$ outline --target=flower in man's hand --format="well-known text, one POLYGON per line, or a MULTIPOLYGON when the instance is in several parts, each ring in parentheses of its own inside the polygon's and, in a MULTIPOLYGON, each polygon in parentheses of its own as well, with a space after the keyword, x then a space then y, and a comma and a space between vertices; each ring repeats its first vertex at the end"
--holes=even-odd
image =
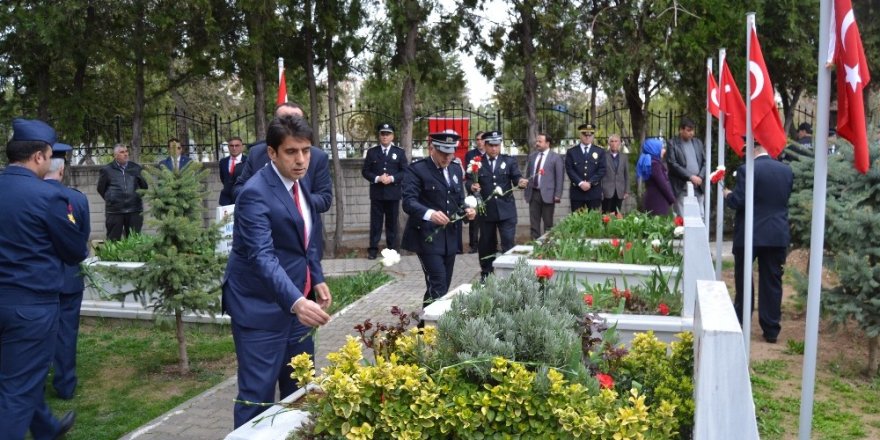
POLYGON ((716 184, 724 179, 726 170, 725 166, 719 165, 716 169, 710 176, 710 181, 712 184, 716 184))
POLYGON ((503 189, 499 186, 496 186, 494 190, 494 193, 500 196, 504 194, 504 193, 503 189))
POLYGON ((386 248, 381 251, 382 258, 381 263, 384 267, 389 267, 400 262, 401 258, 400 254, 395 250, 386 248))
POLYGON ((472 195, 468 195, 470 196, 465 197, 464 202, 465 206, 469 208, 476 208, 478 207, 478 203, 477 198, 472 195))

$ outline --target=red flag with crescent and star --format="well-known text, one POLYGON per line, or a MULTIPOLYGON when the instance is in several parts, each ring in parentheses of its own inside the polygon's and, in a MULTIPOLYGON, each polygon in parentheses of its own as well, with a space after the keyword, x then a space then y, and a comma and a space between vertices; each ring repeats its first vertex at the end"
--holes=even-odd
POLYGON ((745 123, 746 109, 745 104, 728 66, 725 59, 721 66, 720 85, 721 95, 719 108, 724 114, 725 139, 730 147, 739 157, 743 157, 744 137, 746 134, 745 123))
POLYGON ((751 122, 755 140, 761 144, 773 158, 777 157, 785 147, 787 143, 787 138, 780 119, 774 95, 774 90, 758 39, 756 29, 753 24, 750 30, 750 41, 749 70, 751 77, 751 89, 750 94, 752 118, 751 122))
POLYGON ((711 67, 707 67, 707 109, 717 120, 720 114, 718 90, 718 87, 714 78, 711 67))
POLYGON ((279 68, 279 83, 277 96, 276 101, 276 105, 280 105, 287 102, 287 95, 286 82, 284 72, 284 68, 279 68))
POLYGON ((837 134, 852 143, 854 150, 854 167, 864 175, 870 166, 865 115, 863 90, 870 81, 870 76, 860 34, 850 0, 835 0, 833 5, 828 56, 828 63, 836 63, 836 69, 838 92, 838 111, 837 134))

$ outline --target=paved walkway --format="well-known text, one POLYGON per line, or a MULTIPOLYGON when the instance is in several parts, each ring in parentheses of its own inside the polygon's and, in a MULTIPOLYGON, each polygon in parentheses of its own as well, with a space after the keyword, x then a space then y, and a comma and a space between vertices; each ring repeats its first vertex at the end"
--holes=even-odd
MULTIPOLYGON (((354 326, 369 318, 377 321, 390 322, 392 317, 389 312, 392 306, 399 306, 405 311, 420 310, 425 287, 424 277, 417 256, 404 256, 400 263, 386 270, 395 276, 396 280, 372 292, 335 315, 330 322, 318 331, 316 355, 319 368, 326 364, 326 355, 342 346, 347 334, 355 335, 354 326)), ((182 404, 123 437, 126 440, 212 440, 223 439, 233 428, 232 414, 233 400, 237 393, 236 377, 233 376, 214 387, 182 404)), ((323 260, 324 274, 335 275, 353 274, 373 267, 377 261, 362 259, 323 260)), ((480 275, 477 254, 465 254, 457 256, 452 287, 473 281, 480 275)))

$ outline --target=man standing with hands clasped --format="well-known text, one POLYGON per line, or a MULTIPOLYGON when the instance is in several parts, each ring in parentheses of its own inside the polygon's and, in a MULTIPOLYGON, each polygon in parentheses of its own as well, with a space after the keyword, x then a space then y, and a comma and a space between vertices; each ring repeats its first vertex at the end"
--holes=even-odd
POLYGON ((601 208, 602 194, 601 183, 606 171, 605 150, 594 143, 595 126, 588 123, 578 126, 580 140, 579 144, 567 150, 565 164, 567 174, 571 183, 570 194, 572 212, 584 208, 592 210, 601 208))
POLYGON ((701 140, 695 137, 695 122, 686 117, 681 120, 679 136, 670 138, 669 147, 666 157, 669 179, 676 197, 674 208, 676 215, 683 216, 683 201, 687 194, 687 182, 692 182, 702 217, 704 208, 703 195, 704 191, 703 180, 706 170, 704 145, 701 140))
MULTIPOLYGON (((246 183, 236 199, 233 243, 223 282, 223 309, 230 315, 238 365, 238 401, 265 403, 275 402, 275 384, 278 383, 282 399, 297 390, 297 384, 289 377, 292 370, 287 364, 293 356, 302 353, 314 354, 314 340, 308 335, 310 328, 326 324, 330 320, 326 310, 331 304, 331 293, 324 279, 317 248, 318 234, 314 226, 317 212, 305 178, 310 162, 311 129, 303 118, 286 116, 273 119, 267 130, 267 151, 270 163, 257 171, 246 183)), ((269 408, 237 402, 234 409, 234 423, 235 429, 269 408)))
POLYGON ((382 123, 377 126, 377 131, 379 138, 379 144, 368 150, 362 166, 362 176, 371 183, 369 189, 370 203, 370 234, 368 252, 368 259, 377 259, 378 245, 381 238, 383 223, 385 228, 386 243, 387 249, 397 249, 398 220, 402 190, 403 173, 408 164, 404 149, 393 144, 394 136, 394 126, 389 123, 382 123))
POLYGON ((530 220, 530 237, 534 240, 553 227, 553 218, 556 204, 560 202, 563 186, 564 166, 562 156, 550 150, 552 139, 550 135, 545 133, 539 133, 536 138, 536 150, 529 155, 527 173, 527 178, 529 182, 524 191, 524 197, 529 206, 530 220))

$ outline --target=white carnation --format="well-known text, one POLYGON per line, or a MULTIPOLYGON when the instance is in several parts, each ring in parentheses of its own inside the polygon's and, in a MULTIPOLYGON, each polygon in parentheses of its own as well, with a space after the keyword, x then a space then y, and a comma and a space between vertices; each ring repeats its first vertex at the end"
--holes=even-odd
POLYGON ((389 267, 400 262, 401 258, 400 254, 395 250, 386 248, 381 251, 382 258, 381 263, 384 267, 389 267))
POLYGON ((476 197, 470 195, 466 197, 465 197, 464 201, 465 205, 469 208, 477 208, 478 204, 476 197))
POLYGON ((501 194, 502 196, 504 192, 500 186, 496 186, 494 190, 494 193, 500 196, 501 194))
POLYGON ((679 226, 674 229, 674 236, 678 237, 683 236, 685 229, 683 226, 679 226))
POLYGON ((659 239, 655 239, 651 241, 651 245, 654 247, 658 247, 661 245, 661 241, 659 239))

